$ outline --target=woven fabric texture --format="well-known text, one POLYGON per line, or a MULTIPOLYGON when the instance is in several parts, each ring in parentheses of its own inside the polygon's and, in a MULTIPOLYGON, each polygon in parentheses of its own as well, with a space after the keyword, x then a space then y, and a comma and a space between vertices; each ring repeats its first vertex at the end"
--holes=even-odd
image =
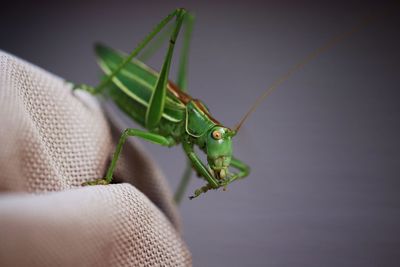
POLYGON ((109 123, 96 101, 88 95, 72 93, 71 86, 62 79, 0 50, 0 258, 0 266, 191 266, 191 256, 180 234, 180 226, 178 213, 173 203, 171 192, 162 174, 143 149, 135 141, 125 144, 115 175, 115 180, 122 183, 103 186, 81 187, 83 182, 103 177, 120 132, 115 126, 110 128, 109 123))

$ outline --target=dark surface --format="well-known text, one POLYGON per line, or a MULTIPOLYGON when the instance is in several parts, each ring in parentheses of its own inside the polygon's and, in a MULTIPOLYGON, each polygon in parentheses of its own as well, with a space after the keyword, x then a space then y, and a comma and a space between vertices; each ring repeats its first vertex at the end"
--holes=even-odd
MULTIPOLYGON (((398 5, 387 15, 367 26, 318 58, 297 73, 269 97, 245 125, 235 140, 236 155, 251 165, 252 172, 250 177, 229 187, 228 192, 213 192, 193 201, 184 201, 182 208, 185 231, 184 236, 192 252, 194 266, 400 266, 400 118, 400 65, 399 10, 398 5)), ((217 119, 233 127, 259 94, 280 75, 287 71, 292 65, 333 36, 357 24, 364 16, 380 10, 381 6, 354 4, 321 4, 261 3, 247 1, 241 4, 203 2, 198 4, 182 2, 163 4, 152 2, 143 3, 110 1, 102 3, 91 2, 71 4, 37 2, 33 4, 21 3, 3 7, 0 19, 0 48, 20 57, 71 81, 97 84, 99 71, 93 53, 93 42, 99 41, 129 52, 153 27, 163 17, 174 8, 183 6, 193 11, 197 16, 190 58, 190 93, 205 101, 217 119)), ((180 148, 168 149, 145 144, 164 170, 173 186, 177 184, 185 163, 184 156, 180 148)), ((162 52, 151 62, 154 67, 160 67, 162 52)), ((191 184, 191 192, 203 183, 197 180, 191 184)))

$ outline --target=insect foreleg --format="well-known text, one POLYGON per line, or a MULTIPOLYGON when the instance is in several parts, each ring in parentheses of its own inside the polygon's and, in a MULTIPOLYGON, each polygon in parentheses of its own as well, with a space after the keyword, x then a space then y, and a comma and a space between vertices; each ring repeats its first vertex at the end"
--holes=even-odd
POLYGON ((210 185, 211 184, 208 184, 200 188, 195 190, 194 195, 189 197, 191 199, 193 199, 201 195, 202 194, 207 192, 208 190, 213 189, 210 185))
MULTIPOLYGON (((230 165, 238 170, 239 172, 233 175, 233 176, 221 183, 220 183, 219 187, 225 187, 226 186, 235 180, 244 178, 249 175, 250 170, 249 166, 244 163, 236 158, 232 158, 230 165)), ((196 190, 195 189, 194 195, 189 198, 192 199, 197 197, 211 189, 215 189, 211 187, 210 188, 210 184, 208 184, 196 190)))
POLYGON ((93 181, 84 183, 83 185, 109 184, 112 180, 112 177, 123 146, 127 138, 131 136, 135 136, 147 141, 164 146, 173 146, 176 142, 172 139, 167 138, 161 135, 156 134, 136 129, 129 128, 124 131, 119 140, 114 153, 112 159, 111 163, 107 171, 105 179, 100 179, 93 181))
POLYGON ((200 159, 196 154, 193 149, 193 146, 185 141, 182 144, 185 152, 187 155, 192 164, 194 169, 203 177, 207 180, 208 184, 214 189, 215 189, 221 186, 217 179, 213 177, 213 176, 208 170, 206 166, 202 163, 200 159))
POLYGON ((246 164, 241 161, 240 160, 233 157, 231 161, 230 166, 231 166, 239 171, 240 172, 236 173, 227 180, 224 184, 224 186, 225 186, 238 179, 240 179, 244 178, 248 176, 250 172, 250 167, 246 164))

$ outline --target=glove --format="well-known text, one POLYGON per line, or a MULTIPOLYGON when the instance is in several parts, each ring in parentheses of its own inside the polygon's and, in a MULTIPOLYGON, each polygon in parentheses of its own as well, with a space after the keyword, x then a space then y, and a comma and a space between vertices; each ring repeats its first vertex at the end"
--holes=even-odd
POLYGON ((108 120, 95 100, 85 93, 73 93, 70 85, 62 79, 0 50, 0 260, 0 266, 191 266, 191 256, 180 234, 180 225, 178 212, 172 200, 172 195, 164 177, 142 148, 135 142, 126 143, 113 179, 119 184, 81 187, 82 183, 103 177, 121 131, 108 120))

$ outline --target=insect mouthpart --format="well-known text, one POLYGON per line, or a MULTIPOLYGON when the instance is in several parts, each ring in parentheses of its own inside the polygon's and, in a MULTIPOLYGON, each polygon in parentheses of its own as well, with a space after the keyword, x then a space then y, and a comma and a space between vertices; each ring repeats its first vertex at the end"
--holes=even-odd
POLYGON ((221 179, 225 179, 227 172, 226 168, 218 170, 216 170, 214 171, 216 178, 221 179))
POLYGON ((228 169, 231 158, 231 157, 226 156, 222 156, 212 160, 209 160, 210 167, 212 171, 217 179, 224 179, 227 177, 228 173, 228 169))

